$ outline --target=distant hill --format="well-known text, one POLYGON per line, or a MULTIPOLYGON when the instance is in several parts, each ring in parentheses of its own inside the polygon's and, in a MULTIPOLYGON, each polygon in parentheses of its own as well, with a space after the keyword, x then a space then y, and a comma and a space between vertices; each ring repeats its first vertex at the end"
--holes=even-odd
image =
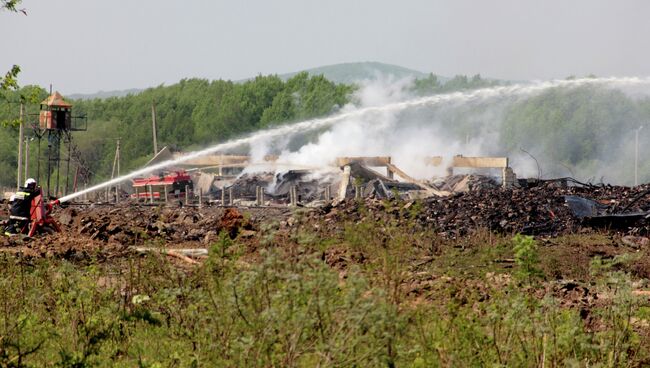
MULTIPOLYGON (((409 77, 418 78, 424 78, 429 74, 423 72, 407 68, 401 66, 376 62, 356 62, 354 63, 344 63, 324 66, 303 70, 312 75, 323 75, 328 79, 337 83, 354 83, 365 80, 373 80, 380 76, 392 76, 398 79, 409 77)), ((280 75, 281 78, 288 79, 297 74, 299 72, 294 72, 280 75)), ((443 82, 450 79, 438 76, 439 80, 443 82)))
POLYGON ((133 88, 133 89, 120 90, 108 91, 100 91, 95 93, 87 94, 74 94, 66 95, 66 98, 75 99, 83 99, 85 100, 98 98, 121 97, 126 96, 130 94, 137 94, 143 91, 145 89, 137 89, 133 88))
MULTIPOLYGON (((407 68, 401 66, 376 62, 352 62, 329 65, 303 70, 307 72, 311 75, 323 75, 328 79, 334 82, 350 84, 366 80, 372 80, 376 79, 380 76, 391 76, 397 79, 410 77, 415 78, 424 78, 429 74, 423 72, 407 68)), ((98 98, 121 97, 130 94, 138 94, 145 89, 128 89, 126 90, 102 91, 90 94, 72 94, 65 96, 72 99, 83 99, 85 100, 98 98)), ((299 71, 279 75, 280 78, 286 80, 303 71, 299 71)), ((446 77, 438 76, 438 80, 443 83, 450 79, 446 77)), ((236 81, 239 82, 244 82, 253 78, 236 81)))

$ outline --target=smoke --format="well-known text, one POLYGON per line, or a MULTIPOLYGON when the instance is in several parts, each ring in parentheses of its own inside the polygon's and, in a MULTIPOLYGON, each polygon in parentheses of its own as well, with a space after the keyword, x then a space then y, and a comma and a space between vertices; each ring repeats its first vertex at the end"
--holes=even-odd
MULTIPOLYGON (((454 155, 477 156, 496 153, 492 147, 498 143, 498 124, 503 114, 503 106, 499 105, 498 101, 467 101, 436 106, 415 107, 407 110, 382 110, 342 120, 314 137, 307 143, 294 150, 289 149, 290 139, 284 137, 282 141, 258 141, 250 148, 253 161, 260 162, 264 155, 272 153, 279 154, 277 171, 285 170, 291 166, 298 168, 309 167, 332 167, 338 157, 353 156, 390 156, 394 164, 413 177, 420 179, 428 179, 446 174, 446 166, 454 155), (471 131, 464 135, 464 139, 459 139, 457 119, 463 115, 464 124, 472 127, 471 131), (433 156, 443 156, 443 165, 436 166, 428 165, 426 159, 433 156)), ((398 103, 416 98, 411 91, 412 80, 381 77, 363 83, 352 99, 358 105, 354 108, 364 108, 398 103)), ((245 172, 250 173, 268 170, 270 166, 256 165, 247 168, 245 172)), ((528 172, 533 172, 527 160, 521 160, 521 168, 528 172)))
MULTIPOLYGON (((494 151, 513 152, 512 147, 506 151, 502 145, 494 143, 495 133, 507 131, 493 128, 505 124, 502 115, 504 101, 514 101, 557 88, 577 88, 581 86, 626 86, 649 85, 650 78, 584 78, 484 88, 471 91, 442 94, 405 100, 409 90, 386 87, 372 90, 376 84, 367 84, 357 96, 361 104, 365 95, 367 103, 381 100, 398 101, 378 106, 365 107, 346 106, 338 114, 275 127, 189 153, 181 157, 151 165, 63 197, 59 201, 63 203, 87 193, 112 186, 130 179, 214 153, 225 153, 251 146, 255 156, 259 157, 265 152, 278 151, 282 153, 281 160, 275 165, 285 162, 289 165, 302 162, 311 166, 326 163, 331 166, 338 155, 368 154, 395 155, 394 163, 413 169, 412 175, 420 177, 428 176, 427 171, 433 171, 418 159, 423 155, 442 155, 449 158, 449 152, 464 150, 465 154, 488 153, 494 151), (296 149, 291 148, 295 141, 307 141, 296 149), (477 121, 476 116, 484 118, 491 117, 486 121, 477 121)), ((631 114, 624 114, 621 126, 629 130, 630 124, 638 123, 624 117, 631 114)), ((595 125, 588 133, 596 132, 601 141, 603 135, 595 125)), ((581 137, 574 134, 569 140, 579 143, 581 137)), ((542 152, 552 150, 552 144, 542 148, 542 152)), ((557 134, 560 129, 543 127, 557 134)), ((650 112, 650 100, 643 106, 650 112)), ((622 133, 614 131, 616 137, 621 137, 622 133)), ((610 130, 619 126, 609 124, 610 130)), ((645 163, 646 173, 650 167, 645 163)), ((516 132, 516 125, 510 129, 516 132)), ((602 150, 595 151, 602 154, 602 150)))
MULTIPOLYGON (((445 175, 447 164, 454 155, 475 156, 507 156, 518 177, 555 177, 572 176, 580 180, 605 181, 617 184, 630 183, 630 145, 622 142, 607 142, 607 152, 596 154, 585 164, 577 168, 557 160, 550 148, 535 144, 535 136, 516 146, 506 147, 503 142, 504 120, 512 107, 521 102, 535 96, 537 91, 530 93, 497 95, 488 99, 453 99, 448 103, 418 106, 403 110, 380 109, 363 115, 353 115, 334 124, 316 134, 298 139, 307 143, 292 148, 290 143, 296 141, 296 136, 256 142, 250 147, 254 162, 260 162, 266 154, 280 154, 274 170, 285 171, 289 168, 326 168, 335 165, 337 157, 352 156, 390 156, 394 164, 414 178, 425 179, 445 175), (443 164, 436 167, 427 164, 425 159, 432 156, 443 156, 443 164), (612 157, 625 158, 624 164, 612 157)), ((381 77, 363 83, 353 98, 354 106, 345 106, 342 111, 394 104, 415 99, 411 87, 413 80, 381 77)), ((648 97, 647 85, 627 87, 626 95, 635 98, 648 97)), ((273 168, 269 166, 252 166, 246 172, 264 171, 273 168)), ((482 169, 481 173, 498 175, 499 171, 482 169)), ((571 84, 560 88, 575 88, 571 84)), ((456 168, 455 172, 470 172, 456 168)), ((624 138, 629 142, 629 136, 623 134, 624 138)), ((592 88, 609 88, 607 85, 592 88)))

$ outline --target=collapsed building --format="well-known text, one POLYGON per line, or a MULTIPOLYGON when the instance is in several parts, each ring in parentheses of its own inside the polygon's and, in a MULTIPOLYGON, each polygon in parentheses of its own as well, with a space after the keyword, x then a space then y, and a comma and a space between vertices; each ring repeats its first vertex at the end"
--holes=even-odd
MULTIPOLYGON (((482 187, 514 187, 518 182, 507 157, 467 157, 459 155, 447 161, 440 157, 423 157, 423 164, 434 167, 444 167, 446 175, 425 180, 416 179, 397 166, 389 156, 354 157, 339 157, 327 167, 307 167, 279 161, 279 156, 267 155, 256 161, 252 156, 215 154, 179 161, 170 171, 157 173, 161 180, 150 180, 134 179, 135 198, 153 201, 166 200, 185 197, 185 191, 189 192, 188 197, 202 197, 202 201, 226 205, 303 205, 316 206, 328 201, 342 201, 348 198, 372 197, 377 198, 389 198, 397 196, 409 199, 435 197, 441 197, 482 187), (170 178, 191 176, 192 184, 178 183, 170 178), (457 173, 456 170, 483 170, 482 175, 471 172, 457 173)), ((182 153, 174 153, 164 147, 147 165, 152 165, 184 157, 182 153)))
POLYGON ((355 157, 339 157, 330 165, 322 167, 307 167, 283 162, 276 156, 266 156, 258 160, 249 156, 217 155, 178 160, 183 155, 164 150, 150 164, 176 159, 182 163, 150 178, 164 194, 158 191, 144 179, 134 179, 135 189, 146 189, 149 194, 144 197, 140 193, 130 197, 156 204, 177 200, 180 205, 210 205, 248 207, 281 207, 292 206, 319 207, 322 212, 339 205, 344 212, 354 202, 345 199, 364 200, 367 206, 380 206, 384 199, 400 199, 411 203, 420 199, 424 210, 420 220, 429 223, 446 236, 455 237, 477 227, 498 231, 532 234, 557 234, 574 231, 580 226, 615 228, 626 228, 630 234, 646 234, 650 208, 645 197, 650 191, 645 187, 635 187, 631 192, 624 187, 615 187, 582 183, 570 178, 548 179, 518 179, 510 166, 507 157, 467 157, 459 155, 447 160, 440 157, 424 157, 424 164, 439 168, 442 175, 421 179, 414 178, 399 167, 387 156, 355 157), (174 182, 189 178, 190 182, 174 182))

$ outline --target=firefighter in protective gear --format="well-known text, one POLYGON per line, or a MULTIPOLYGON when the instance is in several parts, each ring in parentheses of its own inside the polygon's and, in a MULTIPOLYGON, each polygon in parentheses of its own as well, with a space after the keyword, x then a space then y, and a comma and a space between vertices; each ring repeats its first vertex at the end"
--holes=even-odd
POLYGON ((24 187, 20 187, 18 191, 15 193, 13 202, 10 203, 10 215, 9 222, 5 229, 5 235, 12 235, 20 233, 24 231, 28 225, 30 220, 32 199, 40 193, 40 189, 36 185, 36 181, 32 178, 30 178, 25 181, 24 187))

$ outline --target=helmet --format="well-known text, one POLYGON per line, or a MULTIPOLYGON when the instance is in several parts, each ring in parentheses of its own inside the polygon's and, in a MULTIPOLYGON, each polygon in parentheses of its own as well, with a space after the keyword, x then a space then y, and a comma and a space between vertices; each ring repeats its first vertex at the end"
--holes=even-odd
POLYGON ((36 186, 36 180, 32 178, 28 178, 25 182, 24 187, 28 187, 32 185, 36 186))

